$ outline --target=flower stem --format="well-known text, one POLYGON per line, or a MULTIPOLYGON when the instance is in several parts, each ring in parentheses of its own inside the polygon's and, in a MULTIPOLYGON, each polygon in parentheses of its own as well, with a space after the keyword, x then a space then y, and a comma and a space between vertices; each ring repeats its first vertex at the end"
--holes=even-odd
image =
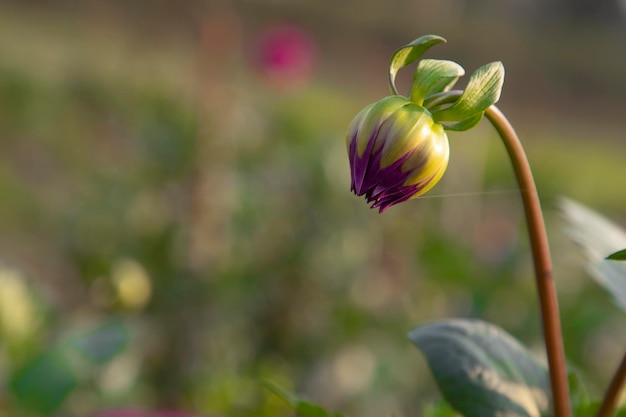
POLYGON ((535 271, 536 283, 538 294, 551 383, 554 417, 571 417, 571 411, 569 391, 558 304, 555 284, 552 275, 552 264, 546 231, 537 190, 529 163, 518 136, 509 121, 497 107, 491 105, 484 114, 494 127, 500 136, 510 157, 521 192, 529 235, 535 271))
POLYGON ((595 417, 610 417, 614 415, 620 400, 620 398, 626 387, 626 352, 606 392, 601 405, 595 417))

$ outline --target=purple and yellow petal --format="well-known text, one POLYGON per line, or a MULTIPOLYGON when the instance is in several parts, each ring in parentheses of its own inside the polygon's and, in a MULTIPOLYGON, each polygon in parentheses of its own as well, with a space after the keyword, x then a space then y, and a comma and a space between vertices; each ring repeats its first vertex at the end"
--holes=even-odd
POLYGON ((356 195, 364 195, 373 208, 378 208, 381 212, 394 205, 422 194, 435 185, 444 173, 449 157, 449 145, 442 126, 434 122, 429 111, 401 96, 390 96, 363 109, 351 123, 346 137, 352 178, 351 189, 356 195))

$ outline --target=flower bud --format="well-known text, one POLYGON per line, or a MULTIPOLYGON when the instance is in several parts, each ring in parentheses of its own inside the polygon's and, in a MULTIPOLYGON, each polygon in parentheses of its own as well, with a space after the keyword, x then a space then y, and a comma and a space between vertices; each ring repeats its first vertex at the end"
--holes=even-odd
POLYGON ((442 125, 434 121, 430 111, 404 97, 396 95, 387 97, 363 109, 351 122, 346 137, 352 178, 351 189, 357 196, 365 195, 368 202, 373 203, 371 208, 378 208, 381 213, 391 206, 423 194, 435 185, 443 175, 449 161, 449 145, 447 136, 442 125))

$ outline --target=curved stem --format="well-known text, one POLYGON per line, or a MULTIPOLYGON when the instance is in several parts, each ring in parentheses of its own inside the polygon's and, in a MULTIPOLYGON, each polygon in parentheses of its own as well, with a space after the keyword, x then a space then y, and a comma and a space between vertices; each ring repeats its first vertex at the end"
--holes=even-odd
POLYGON ((571 412, 567 375, 556 288, 552 275, 552 264, 546 231, 537 190, 527 158, 520 141, 512 126, 502 112, 496 106, 490 106, 484 114, 494 127, 502 139, 511 160, 513 167, 521 192, 532 251, 540 309, 549 368, 555 417, 571 417, 571 412))
POLYGON ((604 396, 601 406, 596 415, 596 417, 610 417, 614 415, 619 403, 621 395, 626 387, 626 352, 604 396))

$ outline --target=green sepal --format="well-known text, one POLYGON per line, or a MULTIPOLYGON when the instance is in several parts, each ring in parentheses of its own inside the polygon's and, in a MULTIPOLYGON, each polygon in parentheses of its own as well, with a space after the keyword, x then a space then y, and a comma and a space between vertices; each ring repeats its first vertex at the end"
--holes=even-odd
POLYGON ((422 105, 426 97, 449 90, 465 72, 463 68, 455 62, 444 60, 424 59, 419 62, 414 76, 410 99, 418 105, 422 105))
POLYGON ((619 260, 623 261, 626 260, 626 249, 623 249, 613 253, 606 258, 608 260, 619 260))
POLYGON ((451 106, 441 110, 433 111, 433 117, 436 122, 448 121, 462 121, 471 118, 484 111, 499 100, 504 80, 505 71, 501 62, 494 62, 479 68, 472 74, 467 86, 460 98, 451 106))
POLYGON ((431 113, 444 109, 451 106, 455 101, 459 99, 463 92, 462 90, 454 90, 450 91, 444 92, 434 94, 429 96, 424 100, 423 107, 427 108, 431 113))
POLYGON ((418 59, 432 46, 439 43, 446 42, 445 38, 435 35, 425 35, 413 41, 397 50, 391 57, 389 65, 389 83, 391 94, 400 95, 395 85, 395 79, 399 69, 412 63, 418 59))
POLYGON ((484 113, 483 111, 477 115, 461 121, 451 124, 445 125, 447 124, 442 124, 445 130, 454 131, 465 131, 470 129, 476 126, 481 120, 484 113))

